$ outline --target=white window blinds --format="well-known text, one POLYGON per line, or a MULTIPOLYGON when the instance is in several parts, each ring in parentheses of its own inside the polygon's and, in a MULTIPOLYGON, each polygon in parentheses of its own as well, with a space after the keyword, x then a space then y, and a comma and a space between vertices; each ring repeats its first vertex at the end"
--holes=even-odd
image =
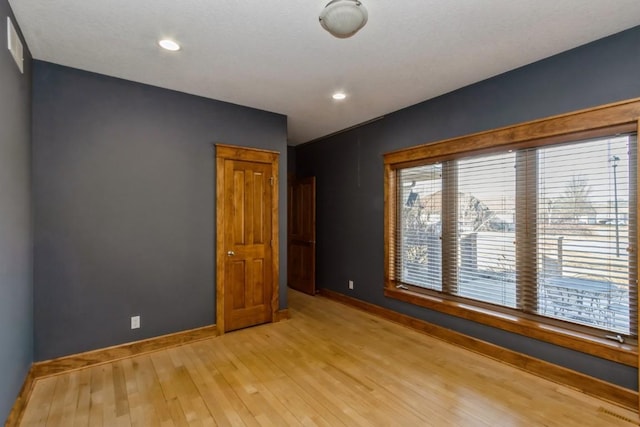
POLYGON ((618 135, 605 138, 467 156, 426 165, 397 169, 395 258, 394 270, 400 286, 410 285, 468 299, 625 335, 636 335, 637 266, 636 241, 636 135, 618 135))
POLYGON ((515 262, 515 183, 516 173, 514 152, 495 155, 480 156, 459 160, 457 164, 457 249, 457 295, 514 308, 516 307, 515 262))
POLYGON ((630 280, 635 281, 635 273, 630 271, 630 258, 635 230, 635 188, 631 184, 631 172, 635 159, 630 135, 537 149, 538 172, 537 219, 537 265, 540 302, 538 308, 543 315, 625 334, 630 334, 630 307, 632 300, 629 290, 630 280))
POLYGON ((399 184, 397 205, 399 209, 400 233, 398 253, 396 271, 400 272, 402 282, 425 288, 436 290, 442 290, 442 249, 441 245, 442 195, 442 164, 436 164, 403 169, 399 173, 399 184))

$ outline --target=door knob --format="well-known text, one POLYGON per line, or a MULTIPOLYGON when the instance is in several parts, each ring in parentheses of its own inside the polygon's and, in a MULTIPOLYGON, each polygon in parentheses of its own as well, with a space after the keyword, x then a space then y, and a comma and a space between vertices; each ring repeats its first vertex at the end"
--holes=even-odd
POLYGON ((230 251, 227 252, 227 255, 230 256, 234 256, 235 254, 235 252, 230 250, 230 251))

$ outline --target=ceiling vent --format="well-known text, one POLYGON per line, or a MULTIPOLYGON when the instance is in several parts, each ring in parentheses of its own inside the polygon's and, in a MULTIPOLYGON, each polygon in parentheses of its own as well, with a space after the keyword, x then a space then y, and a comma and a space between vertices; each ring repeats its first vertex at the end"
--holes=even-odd
POLYGON ((21 73, 24 73, 23 66, 23 45, 18 34, 9 17, 7 17, 7 32, 8 48, 12 55, 21 73))

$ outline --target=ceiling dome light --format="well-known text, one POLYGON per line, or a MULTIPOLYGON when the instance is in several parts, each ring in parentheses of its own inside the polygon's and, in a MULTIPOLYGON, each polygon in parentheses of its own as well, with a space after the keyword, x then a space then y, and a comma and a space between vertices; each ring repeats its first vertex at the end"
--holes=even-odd
POLYGON ((347 38, 352 36, 358 32, 367 23, 368 17, 367 11, 360 1, 356 0, 333 0, 328 3, 319 16, 319 20, 323 28, 337 38, 347 38))
POLYGON ((176 42, 172 40, 168 39, 163 39, 158 42, 159 45, 163 48, 170 51, 176 51, 180 50, 180 45, 176 42))
POLYGON ((341 92, 337 92, 332 95, 332 98, 335 100, 343 100, 346 98, 346 94, 341 92))

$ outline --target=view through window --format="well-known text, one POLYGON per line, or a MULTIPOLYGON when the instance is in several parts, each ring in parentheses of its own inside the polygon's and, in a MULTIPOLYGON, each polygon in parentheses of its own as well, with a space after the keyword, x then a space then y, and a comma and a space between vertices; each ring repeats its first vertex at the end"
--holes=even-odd
POLYGON ((630 308, 629 285, 631 279, 629 258, 631 226, 630 207, 634 189, 630 186, 631 164, 635 161, 629 136, 625 136, 546 148, 538 149, 538 209, 537 213, 538 281, 541 304, 539 309, 544 315, 585 324, 624 334, 630 334, 630 308))
POLYGON ((427 165, 397 169, 397 231, 395 268, 400 282, 414 286, 626 335, 636 334, 632 327, 633 309, 629 283, 634 284, 636 273, 631 266, 630 258, 635 230, 635 135, 618 136, 483 155, 474 155, 427 165))

